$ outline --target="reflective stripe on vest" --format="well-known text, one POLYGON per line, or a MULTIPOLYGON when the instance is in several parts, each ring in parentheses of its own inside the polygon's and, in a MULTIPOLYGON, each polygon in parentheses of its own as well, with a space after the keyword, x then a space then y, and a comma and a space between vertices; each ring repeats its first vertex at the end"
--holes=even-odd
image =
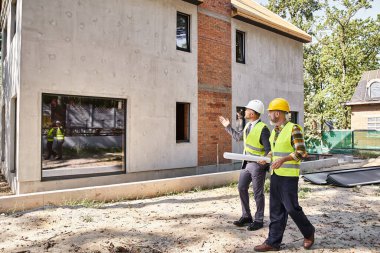
POLYGON ((60 128, 57 128, 57 132, 56 136, 57 140, 64 140, 64 136, 60 128))
POLYGON ((53 128, 49 129, 49 130, 47 134, 47 141, 53 142, 54 140, 54 130, 56 129, 53 128))
POLYGON ((260 142, 260 139, 263 128, 267 126, 264 123, 260 121, 261 122, 257 122, 253 128, 247 136, 246 132, 249 124, 246 125, 243 131, 244 146, 244 150, 246 154, 258 155, 259 156, 264 156, 265 152, 264 147, 260 142))
MULTIPOLYGON (((288 122, 285 126, 281 131, 274 145, 275 130, 272 131, 269 141, 270 139, 271 148, 273 156, 272 157, 272 162, 282 157, 286 157, 287 156, 295 151, 294 147, 291 144, 291 136, 294 123, 288 122)), ((300 173, 300 163, 302 162, 293 160, 283 163, 280 168, 272 171, 272 174, 275 173, 276 175, 290 177, 298 177, 300 173)), ((302 132, 302 128, 300 127, 300 128, 302 132)))

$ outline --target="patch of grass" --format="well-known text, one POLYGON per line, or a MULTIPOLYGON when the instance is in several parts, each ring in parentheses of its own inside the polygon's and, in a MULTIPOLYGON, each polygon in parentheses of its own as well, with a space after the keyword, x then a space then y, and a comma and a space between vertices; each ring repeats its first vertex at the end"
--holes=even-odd
POLYGON ((312 191, 311 188, 305 187, 303 188, 299 188, 298 195, 299 198, 301 199, 305 199, 307 197, 308 193, 310 193, 312 191))
POLYGON ((353 187, 351 190, 352 192, 359 193, 360 191, 360 186, 355 186, 357 187, 353 187))
POLYGON ((78 206, 88 208, 99 208, 101 207, 106 203, 102 201, 98 201, 86 199, 81 199, 83 200, 73 200, 65 201, 63 205, 64 206, 76 207, 78 206))
POLYGON ((93 217, 87 214, 83 216, 81 216, 83 222, 88 222, 86 223, 93 222, 93 217))
POLYGON ((237 188, 238 184, 238 182, 233 182, 229 184, 226 186, 229 188, 237 188))
POLYGON ((194 188, 193 189, 191 192, 198 192, 202 191, 202 188, 199 186, 198 186, 194 188))
POLYGON ((353 153, 354 156, 359 158, 361 159, 365 159, 376 158, 380 156, 380 151, 375 151, 359 150, 354 150, 353 153))

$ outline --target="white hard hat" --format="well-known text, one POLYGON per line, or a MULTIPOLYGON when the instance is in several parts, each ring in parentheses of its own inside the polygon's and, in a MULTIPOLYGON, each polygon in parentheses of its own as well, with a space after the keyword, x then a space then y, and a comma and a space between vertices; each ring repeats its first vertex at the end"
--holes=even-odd
POLYGON ((255 111, 258 113, 263 114, 264 112, 264 105, 261 101, 257 100, 252 100, 244 107, 255 111))

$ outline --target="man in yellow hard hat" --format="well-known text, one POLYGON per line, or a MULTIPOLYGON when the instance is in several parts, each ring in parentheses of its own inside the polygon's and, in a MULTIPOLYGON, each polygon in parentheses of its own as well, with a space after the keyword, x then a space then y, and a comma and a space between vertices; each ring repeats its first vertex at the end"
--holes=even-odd
POLYGON ((269 233, 268 237, 264 243, 255 247, 254 250, 257 252, 276 251, 280 249, 280 245, 282 241, 287 222, 288 214, 292 218, 303 235, 304 239, 303 245, 305 249, 310 249, 314 242, 314 237, 315 229, 304 213, 298 202, 298 184, 301 160, 307 156, 302 129, 301 127, 287 120, 287 115, 290 111, 289 102, 282 98, 276 98, 270 102, 268 109, 271 124, 275 125, 270 137, 271 151, 268 155, 272 157, 272 162, 271 167, 272 171, 270 189, 270 218, 269 233))
MULTIPOLYGON (((248 225, 247 230, 254 231, 263 227, 265 199, 264 194, 264 185, 266 172, 269 166, 265 161, 255 162, 251 162, 243 161, 242 168, 239 179, 238 186, 242 209, 242 215, 240 219, 232 223, 238 227, 248 225), (248 190, 251 182, 252 184, 256 206, 256 212, 253 221, 249 204, 249 197, 248 190)), ((248 122, 243 130, 237 131, 231 127, 230 121, 221 116, 218 118, 229 134, 237 141, 244 140, 244 153, 259 156, 264 156, 270 152, 270 145, 269 140, 270 132, 267 126, 260 120, 260 116, 264 111, 264 106, 262 102, 258 100, 251 100, 245 108, 245 118, 248 122)))

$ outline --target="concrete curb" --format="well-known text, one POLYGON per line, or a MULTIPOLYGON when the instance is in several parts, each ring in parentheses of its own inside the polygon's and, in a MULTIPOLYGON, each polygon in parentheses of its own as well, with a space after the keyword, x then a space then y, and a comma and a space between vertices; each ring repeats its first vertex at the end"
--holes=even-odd
MULTIPOLYGON (((167 193, 188 191, 197 187, 208 188, 226 185, 232 182, 237 182, 240 174, 240 170, 223 172, 181 177, 146 181, 99 186, 42 192, 24 194, 0 197, 0 212, 8 212, 21 211, 45 206, 46 205, 64 205, 71 202, 84 200, 105 201, 154 197, 167 194, 167 193)), ((338 158, 330 158, 321 160, 305 162, 301 163, 301 168, 302 172, 309 172, 324 168, 330 167, 338 165, 338 158)))
POLYGON ((207 174, 166 179, 155 180, 140 182, 127 183, 111 185, 62 190, 25 194, 0 197, 0 212, 9 212, 22 211, 35 208, 42 207, 46 205, 63 205, 70 202, 84 200, 106 201, 141 198, 154 197, 166 194, 172 192, 179 192, 186 191, 196 188, 194 187, 209 188, 219 186, 226 185, 232 182, 237 182, 239 177, 240 171, 235 171, 207 174))
POLYGON ((324 159, 313 161, 302 162, 300 166, 301 170, 301 174, 313 172, 322 168, 327 168, 340 165, 339 164, 337 158, 327 158, 329 159, 324 159))

